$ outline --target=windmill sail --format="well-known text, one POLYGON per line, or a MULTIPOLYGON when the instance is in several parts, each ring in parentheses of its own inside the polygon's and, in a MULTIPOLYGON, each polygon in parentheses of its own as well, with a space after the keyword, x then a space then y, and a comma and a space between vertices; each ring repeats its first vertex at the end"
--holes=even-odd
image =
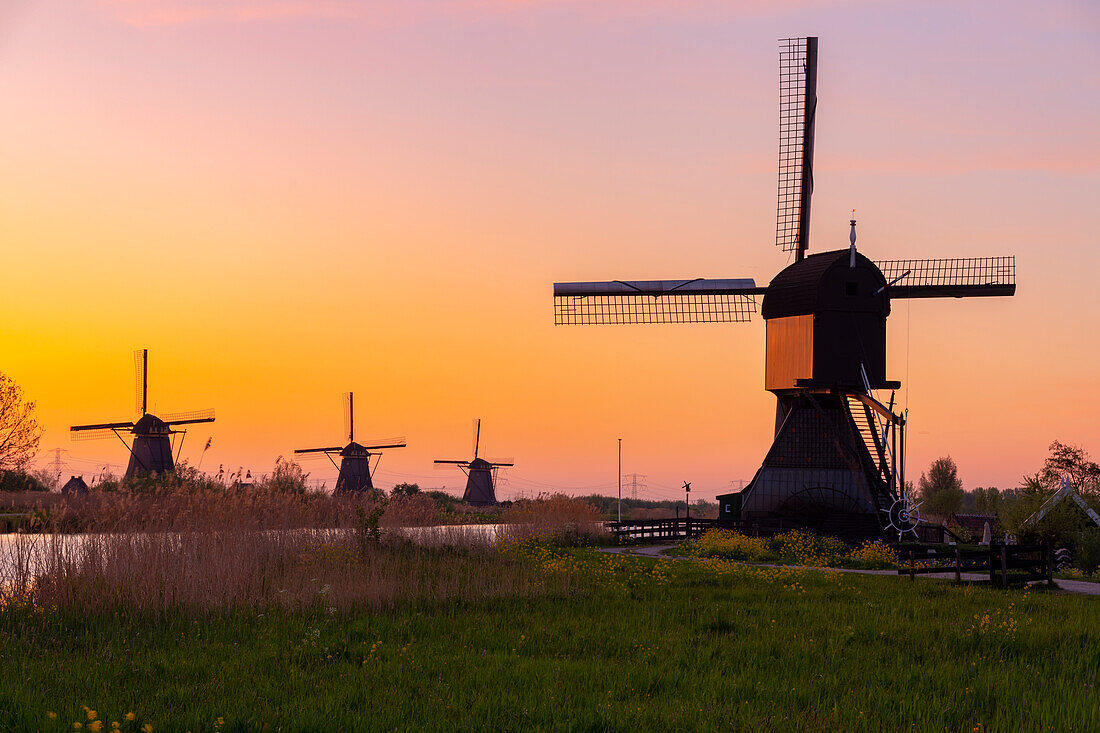
POLYGON ((118 435, 117 430, 129 430, 133 427, 133 423, 119 423, 106 426, 89 425, 85 426, 74 426, 70 428, 72 440, 81 441, 97 440, 115 437, 118 435))
POLYGON ((876 261, 876 265, 889 282, 897 279, 897 283, 889 287, 890 298, 909 298, 1011 296, 1015 294, 1015 256, 1000 256, 980 258, 909 259, 876 261))
POLYGON ((347 434, 349 443, 354 442, 354 409, 353 392, 349 391, 344 394, 344 432, 347 434))
POLYGON ((139 416, 141 416, 147 413, 148 358, 147 353, 147 349, 139 349, 134 352, 135 374, 135 408, 139 416))
POLYGON ((816 88, 818 39, 814 37, 785 39, 780 41, 780 131, 778 197, 776 243, 783 251, 794 251, 796 260, 801 260, 808 246, 811 195, 813 190, 813 152, 815 117, 817 99, 816 88))
POLYGON ((293 454, 331 453, 338 453, 344 448, 341 446, 329 446, 329 447, 302 449, 295 449, 293 454))
POLYGON ((698 278, 689 280, 571 282, 554 284, 554 313, 556 325, 689 323, 714 323, 747 322, 757 310, 756 296, 764 292, 751 278, 729 279, 709 279, 698 278))
POLYGON ((192 424, 210 422, 215 421, 215 411, 211 408, 204 409, 164 414, 163 421, 170 425, 192 424))

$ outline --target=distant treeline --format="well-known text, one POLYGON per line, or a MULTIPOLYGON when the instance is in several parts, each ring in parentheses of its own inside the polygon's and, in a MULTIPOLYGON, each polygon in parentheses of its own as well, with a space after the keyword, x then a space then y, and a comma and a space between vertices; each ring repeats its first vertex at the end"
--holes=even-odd
MULTIPOLYGON (((649 500, 622 498, 621 503, 623 517, 629 519, 671 517, 685 514, 685 502, 681 500, 649 500)), ((576 498, 589 504, 607 518, 616 518, 619 502, 618 497, 593 494, 576 498)), ((693 516, 713 518, 717 516, 717 503, 703 500, 692 501, 690 511, 693 516)))

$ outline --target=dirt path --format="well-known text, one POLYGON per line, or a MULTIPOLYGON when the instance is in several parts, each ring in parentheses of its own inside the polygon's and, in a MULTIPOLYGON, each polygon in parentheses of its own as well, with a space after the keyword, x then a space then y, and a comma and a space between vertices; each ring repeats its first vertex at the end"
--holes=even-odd
MULTIPOLYGON (((666 550, 676 547, 676 543, 668 544, 615 548, 604 548, 603 551, 614 554, 625 554, 649 557, 667 557, 671 559, 688 560, 692 558, 679 558, 661 554, 666 550)), ((1055 578, 1055 584, 1061 591, 1094 596, 1100 595, 1100 583, 1055 578)), ((872 570, 845 568, 823 568, 808 566, 787 565, 767 563, 739 563, 742 564, 769 567, 782 567, 809 570, 829 570, 847 573, 898 576, 898 572, 891 570, 872 570)), ((923 578, 954 580, 954 572, 920 574, 916 577, 923 578)), ((963 580, 978 581, 988 579, 986 574, 962 573, 963 580)))

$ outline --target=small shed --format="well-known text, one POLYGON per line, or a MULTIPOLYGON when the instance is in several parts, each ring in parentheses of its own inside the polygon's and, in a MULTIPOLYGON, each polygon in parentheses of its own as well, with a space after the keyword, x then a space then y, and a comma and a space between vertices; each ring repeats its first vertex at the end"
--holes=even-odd
POLYGON ((716 497, 718 504, 718 520, 731 521, 741 519, 742 492, 737 492, 720 495, 716 497))
POLYGON ((81 476, 72 476, 68 482, 62 487, 61 492, 63 496, 86 496, 90 490, 88 486, 81 476))

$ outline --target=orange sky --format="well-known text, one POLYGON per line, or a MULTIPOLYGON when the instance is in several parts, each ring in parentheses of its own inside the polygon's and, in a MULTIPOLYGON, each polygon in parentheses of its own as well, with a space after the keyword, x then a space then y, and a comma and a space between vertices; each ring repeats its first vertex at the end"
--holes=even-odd
MULTIPOLYGON (((889 323, 889 375, 904 382, 901 398, 910 411, 910 476, 941 454, 954 455, 966 486, 1011 486, 1039 465, 1056 438, 1100 452, 1096 192, 1100 187, 1100 14, 1086 3, 897 3, 445 2, 117 1, 17 2, 0 11, 0 226, 4 255, 0 309, 0 367, 38 402, 44 453, 61 446, 72 473, 94 473, 97 462, 126 463, 120 444, 70 442, 69 424, 132 417, 132 350, 149 347, 152 403, 165 411, 214 406, 218 422, 191 431, 182 454, 194 462, 207 436, 215 438, 203 468, 244 466, 262 474, 291 449, 340 440, 342 391, 356 391, 360 435, 408 435, 409 448, 385 455, 377 479, 459 487, 460 476, 432 471, 431 459, 462 457, 469 447, 471 418, 483 417, 483 452, 517 460, 502 494, 615 489, 615 438, 623 437, 623 471, 647 474, 646 497, 675 496, 686 478, 703 497, 753 475, 770 441, 775 399, 763 390, 763 324, 554 328, 550 285, 557 280, 751 276, 763 284, 788 261, 774 246, 777 119, 777 37, 810 33, 821 36, 816 178, 811 250, 846 246, 848 210, 858 209, 861 251, 874 258, 1017 255, 1018 295, 1011 299, 896 302, 889 323)), ((315 479, 335 474, 327 464, 312 463, 315 479)))

